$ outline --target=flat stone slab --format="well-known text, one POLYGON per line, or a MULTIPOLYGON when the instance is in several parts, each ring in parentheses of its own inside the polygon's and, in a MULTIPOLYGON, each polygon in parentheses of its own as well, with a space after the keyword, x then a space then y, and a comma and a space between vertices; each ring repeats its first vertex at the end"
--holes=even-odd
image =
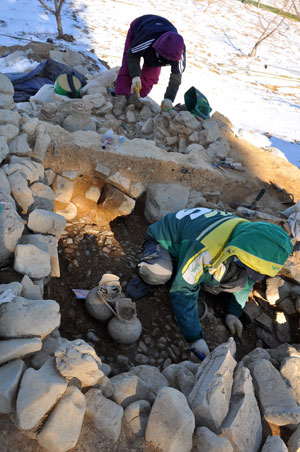
POLYGON ((300 404, 300 357, 290 357, 285 359, 282 363, 280 370, 280 372, 283 376, 289 383, 293 389, 295 399, 296 399, 299 404, 300 404))
POLYGON ((32 368, 27 369, 24 374, 21 383, 19 392, 17 398, 16 408, 17 426, 22 430, 30 430, 37 426, 46 414, 57 402, 67 389, 67 381, 55 371, 54 364, 54 358, 51 358, 37 371, 32 368))
POLYGON ((259 359, 249 364, 248 366, 251 372, 255 385, 256 391, 256 395, 260 404, 262 413, 265 419, 269 422, 278 426, 289 425, 297 425, 300 421, 300 408, 293 396, 291 391, 281 376, 280 372, 267 360, 263 359, 259 359))
POLYGON ((151 387, 146 383, 142 379, 135 375, 130 375, 127 373, 124 373, 114 376, 110 379, 114 387, 112 398, 113 400, 124 408, 133 402, 140 400, 146 400, 151 403, 154 401, 155 397, 154 393, 151 387))
POLYGON ((197 451, 200 452, 233 452, 234 450, 231 444, 227 438, 222 438, 218 436, 214 433, 210 431, 207 427, 199 427, 196 429, 197 451))
POLYGON ((20 297, 16 297, 13 302, 0 304, 0 337, 7 338, 14 338, 30 336, 39 336, 43 338, 49 334, 60 325, 60 308, 57 302, 53 300, 31 300, 20 297))
POLYGON ((40 338, 34 337, 35 338, 22 339, 18 339, 0 340, 0 364, 19 358, 21 358, 31 353, 41 350, 42 346, 42 342, 40 338))
POLYGON ((257 452, 261 444, 262 438, 262 425, 260 412, 257 401, 255 397, 253 384, 249 369, 245 368, 242 364, 239 364, 235 371, 229 411, 221 427, 221 436, 227 438, 234 448, 234 452, 257 452))
POLYGON ((51 271, 50 254, 47 252, 40 249, 32 244, 18 244, 15 249, 14 270, 22 274, 27 274, 29 277, 38 279, 49 276, 51 271))
POLYGON ((206 357, 196 374, 196 382, 191 392, 188 397, 189 404, 195 416, 197 426, 206 426, 215 433, 219 433, 220 427, 228 412, 233 381, 233 372, 237 363, 233 357, 235 350, 235 341, 231 338, 226 344, 222 344, 206 357))
POLYGON ((288 452, 288 450, 285 444, 282 439, 278 436, 269 436, 266 441, 261 451, 262 452, 288 452))
POLYGON ((146 430, 145 439, 164 452, 173 452, 177 451, 184 452, 190 452, 192 445, 192 438, 195 426, 195 419, 193 413, 188 405, 186 398, 183 394, 174 388, 164 387, 159 392, 152 407, 149 418, 146 430))
POLYGON ((291 436, 288 441, 288 451, 291 452, 299 452, 300 450, 300 427, 298 426, 294 433, 291 436))
POLYGON ((47 210, 41 209, 35 209, 29 214, 28 221, 28 228, 35 232, 54 235, 58 237, 61 235, 64 230, 66 223, 66 219, 62 216, 56 213, 47 210))
POLYGON ((91 388, 85 395, 86 399, 86 414, 93 422, 96 429, 108 438, 114 441, 117 441, 119 437, 121 429, 123 413, 123 408, 119 405, 103 396, 100 389, 91 388))
POLYGON ((40 445, 50 451, 57 452, 65 452, 75 447, 79 437, 81 429, 86 406, 86 402, 85 397, 78 388, 74 386, 70 386, 66 391, 64 395, 57 404, 47 419, 40 432, 37 437, 37 440, 40 445))
POLYGON ((140 365, 131 368, 128 372, 129 375, 135 375, 142 379, 145 383, 149 384, 156 395, 161 388, 169 386, 168 381, 164 375, 160 373, 158 368, 154 366, 146 365, 140 365))
POLYGON ((18 388, 19 382, 26 367, 25 363, 21 360, 15 360, 1 367, 0 368, 0 413, 8 414, 13 412, 14 408, 14 402, 16 393, 18 388))

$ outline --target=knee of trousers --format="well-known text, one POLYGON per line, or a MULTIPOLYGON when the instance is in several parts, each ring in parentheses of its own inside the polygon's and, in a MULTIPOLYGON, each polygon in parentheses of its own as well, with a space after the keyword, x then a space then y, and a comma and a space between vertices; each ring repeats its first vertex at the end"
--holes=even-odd
POLYGON ((145 261, 140 262, 137 267, 138 267, 138 272, 143 281, 150 285, 160 285, 165 283, 171 278, 173 270, 173 266, 172 261, 170 255, 166 252, 167 253, 163 258, 153 259, 149 262, 145 261))

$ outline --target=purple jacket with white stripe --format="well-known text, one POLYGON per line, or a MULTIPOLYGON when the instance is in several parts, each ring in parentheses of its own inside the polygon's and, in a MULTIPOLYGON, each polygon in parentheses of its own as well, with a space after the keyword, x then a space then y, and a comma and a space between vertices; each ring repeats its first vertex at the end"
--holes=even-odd
POLYGON ((162 57, 152 46, 155 41, 163 34, 167 32, 177 32, 177 29, 166 19, 162 17, 154 15, 145 15, 136 19, 132 27, 133 40, 129 52, 138 57, 143 57, 146 64, 152 67, 158 67, 170 65, 171 67, 171 73, 176 74, 180 74, 185 70, 186 64, 186 55, 185 46, 180 61, 173 61, 162 57))

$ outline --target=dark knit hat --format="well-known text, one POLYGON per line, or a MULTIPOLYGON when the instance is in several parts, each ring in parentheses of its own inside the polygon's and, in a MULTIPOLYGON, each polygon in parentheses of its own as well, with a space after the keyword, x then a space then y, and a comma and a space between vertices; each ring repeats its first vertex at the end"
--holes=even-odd
POLYGON ((184 47, 184 41, 182 36, 176 32, 164 32, 151 46, 164 58, 171 61, 178 61, 181 59, 184 47))

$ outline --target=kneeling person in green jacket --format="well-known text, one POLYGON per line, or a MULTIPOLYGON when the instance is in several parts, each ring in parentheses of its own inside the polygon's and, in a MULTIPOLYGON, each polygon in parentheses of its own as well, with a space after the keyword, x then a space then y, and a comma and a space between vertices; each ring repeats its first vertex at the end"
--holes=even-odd
POLYGON ((198 297, 200 289, 214 293, 227 292, 231 294, 227 308, 226 323, 232 334, 236 333, 241 337, 243 326, 239 318, 256 281, 261 281, 266 275, 272 277, 278 273, 294 248, 288 235, 279 225, 263 222, 251 222, 226 212, 204 208, 193 208, 168 214, 160 220, 149 226, 142 254, 137 265, 138 275, 129 282, 125 293, 135 301, 148 293, 150 286, 164 284, 174 275, 170 291, 170 299, 174 314, 184 337, 193 352, 201 359, 210 352, 204 338, 198 314, 198 297))

